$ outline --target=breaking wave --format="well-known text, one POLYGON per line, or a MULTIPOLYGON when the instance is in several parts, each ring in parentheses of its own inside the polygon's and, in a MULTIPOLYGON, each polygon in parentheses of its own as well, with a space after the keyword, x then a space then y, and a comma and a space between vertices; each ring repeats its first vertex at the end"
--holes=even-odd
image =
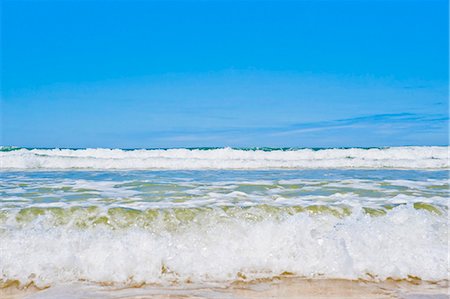
POLYGON ((23 285, 33 283, 42 287, 59 283, 79 281, 133 285, 147 283, 202 281, 230 281, 244 279, 270 278, 285 274, 311 278, 334 278, 380 280, 388 278, 399 279, 417 278, 436 281, 446 279, 448 275, 448 236, 447 217, 426 209, 417 209, 410 205, 402 205, 378 214, 354 211, 348 214, 319 209, 302 210, 267 207, 220 209, 197 209, 132 211, 125 209, 102 210, 88 208, 71 210, 43 209, 22 210, 2 215, 1 270, 0 282, 18 281, 23 285))
POLYGON ((275 169, 360 168, 429 169, 449 169, 449 147, 411 147, 372 148, 366 149, 361 148, 331 149, 238 149, 226 148, 204 149, 139 149, 133 150, 111 149, 31 149, 4 147, 0 150, 0 157, 1 169, 275 169))

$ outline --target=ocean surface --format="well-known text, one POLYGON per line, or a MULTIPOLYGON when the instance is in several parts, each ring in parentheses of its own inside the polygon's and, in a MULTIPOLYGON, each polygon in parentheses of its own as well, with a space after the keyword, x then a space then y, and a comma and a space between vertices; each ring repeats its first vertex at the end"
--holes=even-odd
POLYGON ((388 279, 441 281, 449 279, 449 147, 419 147, 312 149, 147 149, 131 150, 109 149, 32 149, 1 147, 0 152, 0 279, 2 287, 14 284, 43 287, 69 283, 115 284, 125 286, 172 283, 243 281, 287 275, 309 278, 352 279, 379 281, 388 279))

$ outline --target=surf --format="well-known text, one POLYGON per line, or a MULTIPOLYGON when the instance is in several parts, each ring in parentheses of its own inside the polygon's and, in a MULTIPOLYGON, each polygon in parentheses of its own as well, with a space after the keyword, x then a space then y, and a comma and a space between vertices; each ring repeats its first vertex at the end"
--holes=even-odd
POLYGON ((241 169, 378 169, 382 168, 399 169, 449 169, 449 147, 440 147, 436 146, 428 147, 411 146, 412 147, 362 148, 297 149, 257 149, 212 148, 208 149, 138 149, 130 150, 101 148, 93 149, 32 149, 4 147, 0 152, 1 169, 96 169, 111 170, 130 169, 153 170, 164 169, 168 170, 241 169))

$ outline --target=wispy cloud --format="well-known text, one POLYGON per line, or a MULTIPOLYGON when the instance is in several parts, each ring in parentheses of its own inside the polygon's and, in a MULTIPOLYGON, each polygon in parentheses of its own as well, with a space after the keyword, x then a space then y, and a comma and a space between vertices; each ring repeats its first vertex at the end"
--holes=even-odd
POLYGON ((432 115, 423 115, 411 113, 399 113, 395 114, 379 114, 335 120, 318 122, 313 122, 299 123, 283 128, 276 129, 272 134, 274 136, 279 136, 290 135, 313 132, 332 130, 364 128, 375 127, 386 129, 386 128, 397 129, 414 126, 426 126, 432 123, 440 123, 444 124, 449 120, 448 116, 434 114, 432 115))
POLYGON ((283 126, 259 127, 243 127, 239 126, 210 129, 202 128, 189 128, 173 130, 135 132, 134 137, 153 142, 161 146, 256 146, 348 146, 366 146, 399 145, 421 144, 437 138, 447 143, 445 136, 448 132, 448 123, 449 119, 448 115, 437 114, 397 113, 395 114, 377 114, 325 121, 315 122, 301 122, 283 126))

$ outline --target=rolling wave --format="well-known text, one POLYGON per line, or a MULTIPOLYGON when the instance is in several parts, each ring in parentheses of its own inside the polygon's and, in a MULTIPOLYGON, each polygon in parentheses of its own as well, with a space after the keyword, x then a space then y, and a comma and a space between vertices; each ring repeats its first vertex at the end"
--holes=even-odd
POLYGON ((449 169, 449 146, 440 146, 420 147, 413 146, 407 147, 373 148, 293 149, 240 149, 224 148, 202 149, 139 149, 131 150, 99 148, 95 149, 32 149, 4 147, 0 150, 0 168, 5 170, 12 169, 153 169, 297 169, 321 169, 326 168, 347 169, 351 168, 372 169, 388 168, 397 169, 449 169))
POLYGON ((35 210, 17 214, 15 218, 6 216, 1 235, 1 273, 0 282, 17 281, 22 285, 32 283, 41 287, 67 282, 82 281, 131 285, 151 283, 198 281, 230 281, 244 279, 270 278, 287 273, 302 277, 376 280, 417 278, 434 281, 446 279, 448 271, 448 236, 447 219, 431 211, 405 206, 399 206, 381 215, 369 215, 365 213, 355 213, 342 217, 326 212, 305 213, 274 211, 265 209, 255 210, 249 215, 246 210, 228 211, 221 210, 195 211, 184 210, 179 212, 156 214, 148 212, 136 216, 133 211, 115 210, 102 216, 96 210, 75 210, 69 222, 55 210, 45 214, 35 210), (97 214, 97 219, 87 224, 89 214, 97 214), (141 216, 144 222, 137 226, 127 222, 138 222, 141 216))

